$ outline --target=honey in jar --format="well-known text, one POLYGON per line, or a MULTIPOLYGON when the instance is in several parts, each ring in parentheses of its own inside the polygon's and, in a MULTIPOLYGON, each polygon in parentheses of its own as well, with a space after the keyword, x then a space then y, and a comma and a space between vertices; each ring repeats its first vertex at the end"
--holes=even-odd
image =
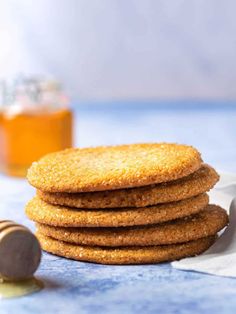
POLYGON ((55 82, 31 80, 28 80, 17 84, 13 89, 10 99, 3 95, 3 100, 5 99, 0 112, 0 171, 8 175, 25 177, 28 168, 33 161, 37 160, 45 154, 67 148, 72 147, 72 114, 67 105, 67 101, 61 90, 55 82))

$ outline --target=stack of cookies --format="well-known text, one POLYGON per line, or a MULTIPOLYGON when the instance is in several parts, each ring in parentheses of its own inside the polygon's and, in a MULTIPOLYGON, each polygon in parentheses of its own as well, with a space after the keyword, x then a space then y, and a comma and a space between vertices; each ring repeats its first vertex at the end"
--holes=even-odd
POLYGON ((54 254, 77 260, 94 262, 106 264, 136 264, 155 263, 180 259, 189 256, 197 255, 208 249, 216 240, 218 232, 228 224, 228 217, 225 210, 216 205, 209 205, 209 198, 206 193, 215 185, 219 177, 213 168, 203 163, 199 152, 191 146, 165 143, 157 144, 138 144, 117 146, 76 149, 71 149, 47 155, 32 165, 28 172, 28 180, 37 190, 37 195, 26 205, 26 213, 30 219, 36 222, 37 230, 37 236, 43 249, 54 254))

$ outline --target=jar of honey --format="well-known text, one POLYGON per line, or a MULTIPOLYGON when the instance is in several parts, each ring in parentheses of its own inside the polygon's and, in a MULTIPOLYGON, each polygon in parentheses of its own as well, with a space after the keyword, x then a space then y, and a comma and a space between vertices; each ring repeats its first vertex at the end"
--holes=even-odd
POLYGON ((24 177, 28 168, 32 162, 37 160, 45 154, 67 148, 72 147, 72 129, 73 119, 71 110, 68 107, 68 101, 58 83, 54 81, 32 79, 22 79, 17 81, 10 87, 4 82, 2 82, 2 99, 0 109, 0 171, 8 175, 24 177))

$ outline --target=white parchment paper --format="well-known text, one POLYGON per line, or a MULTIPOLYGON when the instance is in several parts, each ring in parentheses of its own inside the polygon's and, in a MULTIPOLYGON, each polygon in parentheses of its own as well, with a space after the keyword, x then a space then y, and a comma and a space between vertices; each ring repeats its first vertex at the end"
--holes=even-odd
POLYGON ((230 222, 228 227, 224 231, 212 247, 203 254, 199 256, 190 258, 186 258, 179 261, 172 262, 172 266, 177 269, 195 271, 221 276, 236 277, 236 175, 223 173, 222 172, 220 181, 217 185, 210 193, 210 202, 221 206, 229 212, 229 218, 230 222))

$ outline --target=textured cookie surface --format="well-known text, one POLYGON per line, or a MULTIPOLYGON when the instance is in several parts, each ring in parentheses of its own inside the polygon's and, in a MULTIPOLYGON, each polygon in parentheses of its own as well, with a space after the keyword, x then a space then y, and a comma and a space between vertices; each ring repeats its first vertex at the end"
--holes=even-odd
POLYGON ((182 243, 213 235, 214 235, 228 224, 228 216, 225 210, 216 205, 208 205, 203 211, 193 216, 157 225, 135 227, 103 228, 70 228, 54 227, 37 223, 37 229, 40 233, 58 240, 64 241, 77 244, 93 246, 109 246, 113 247, 120 246, 147 246, 182 243))
POLYGON ((106 264, 141 264, 156 263, 177 260, 182 258, 199 254, 205 251, 215 242, 215 236, 200 239, 181 244, 165 245, 160 246, 138 247, 111 248, 99 247, 93 247, 77 245, 56 240, 39 233, 36 234, 39 240, 43 250, 64 257, 81 261, 85 261, 106 264))
POLYGON ((117 146, 76 149, 69 149, 59 152, 47 155, 37 162, 33 163, 28 172, 28 181, 35 187, 43 191, 52 192, 79 192, 96 191, 117 189, 147 185, 174 180, 188 175, 200 168, 202 160, 198 151, 191 146, 162 143, 157 144, 138 144, 117 146))
POLYGON ((157 204, 171 202, 181 200, 195 196, 210 190, 216 183, 219 179, 217 172, 211 167, 204 164, 201 168, 192 174, 183 178, 165 183, 135 188, 96 192, 78 193, 55 193, 45 192, 38 190, 38 196, 45 201, 57 205, 61 205, 79 208, 107 208, 130 207, 143 207, 157 204))
POLYGON ((209 199, 208 194, 201 194, 201 195, 181 201, 157 205, 148 207, 136 208, 108 209, 91 210, 76 209, 48 204, 42 200, 37 196, 32 199, 26 206, 26 215, 32 220, 40 223, 54 226, 69 227, 107 227, 130 226, 138 225, 153 224, 184 217, 198 212, 208 205, 209 199))

